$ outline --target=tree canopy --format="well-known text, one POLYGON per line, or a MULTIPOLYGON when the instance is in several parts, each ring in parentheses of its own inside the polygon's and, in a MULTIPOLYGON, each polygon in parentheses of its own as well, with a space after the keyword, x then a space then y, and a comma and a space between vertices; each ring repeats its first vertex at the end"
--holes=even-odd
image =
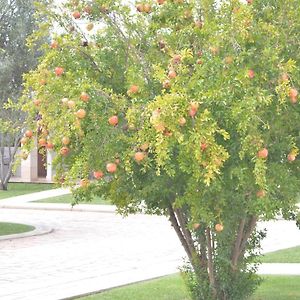
POLYGON ((34 10, 33 1, 15 0, 3 0, 0 4, 0 98, 0 103, 1 107, 0 114, 0 189, 6 189, 9 178, 15 161, 15 157, 22 134, 22 130, 24 125, 25 115, 20 110, 16 109, 15 104, 21 95, 22 90, 23 74, 36 66, 36 60, 37 52, 29 49, 26 44, 28 36, 32 34, 35 27, 34 20, 34 10))
POLYGON ((203 1, 165 0, 140 2, 133 7, 120 1, 95 0, 91 1, 67 1, 63 8, 50 3, 39 6, 40 16, 48 15, 48 26, 42 26, 31 42, 48 33, 54 22, 60 26, 62 32, 54 35, 51 44, 43 46, 46 52, 37 69, 26 77, 27 91, 34 90, 34 101, 23 98, 23 107, 33 118, 39 113, 40 119, 32 124, 32 130, 39 128, 41 145, 50 145, 58 154, 56 158, 57 181, 65 185, 75 186, 79 181, 80 187, 75 192, 77 199, 88 198, 93 194, 104 194, 125 214, 142 210, 168 216, 186 251, 192 266, 196 284, 190 284, 195 299, 242 299, 251 294, 257 281, 255 276, 256 256, 263 233, 255 230, 258 219, 273 219, 281 212, 286 219, 296 219, 299 181, 299 114, 298 89, 300 84, 299 55, 300 4, 298 0, 248 1, 203 1))

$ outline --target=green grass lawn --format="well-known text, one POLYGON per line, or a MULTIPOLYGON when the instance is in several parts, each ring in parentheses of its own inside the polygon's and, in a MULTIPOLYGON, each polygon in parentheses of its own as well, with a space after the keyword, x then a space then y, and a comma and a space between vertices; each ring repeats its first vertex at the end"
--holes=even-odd
POLYGON ((25 183, 9 183, 8 187, 8 191, 0 191, 0 199, 3 199, 16 196, 32 193, 47 190, 52 189, 54 185, 53 184, 49 184, 25 183))
POLYGON ((86 297, 80 298, 86 300, 190 300, 189 295, 184 285, 182 278, 178 275, 172 275, 165 277, 144 282, 130 285, 124 287, 113 289, 109 291, 94 295, 86 297))
POLYGON ((0 222, 0 236, 14 234, 26 232, 34 230, 34 227, 32 226, 21 224, 14 223, 10 223, 0 222))
POLYGON ((264 276, 265 281, 261 285, 255 294, 251 299, 252 300, 300 300, 300 276, 264 276))
POLYGON ((263 257, 262 262, 265 263, 300 263, 300 246, 298 246, 296 247, 290 248, 276 251, 268 253, 263 257))
MULTIPOLYGON (((69 194, 65 195, 54 197, 44 199, 34 202, 43 203, 71 203, 73 202, 73 198, 72 194, 69 194)), ((106 205, 111 204, 102 197, 94 197, 92 201, 93 202, 81 202, 79 203, 86 204, 101 204, 106 205)))
MULTIPOLYGON (((182 278, 178 274, 169 276, 149 281, 130 285, 123 287, 110 290, 102 293, 80 298, 82 300, 162 300, 190 300, 188 293, 185 288, 182 278)), ((264 276, 264 281, 259 288, 251 300, 300 300, 300 276, 264 276)))

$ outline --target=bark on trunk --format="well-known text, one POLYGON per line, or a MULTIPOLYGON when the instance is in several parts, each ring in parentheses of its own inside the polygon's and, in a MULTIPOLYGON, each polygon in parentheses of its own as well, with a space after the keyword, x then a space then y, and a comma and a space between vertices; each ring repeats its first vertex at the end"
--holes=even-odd
POLYGON ((248 221, 248 223, 246 218, 243 218, 240 222, 234 247, 231 258, 231 263, 233 271, 236 271, 238 268, 238 263, 241 257, 244 255, 248 241, 256 226, 257 222, 257 217, 255 216, 251 216, 248 221))
POLYGON ((208 272, 209 280, 212 291, 212 295, 214 299, 217 299, 217 291, 215 275, 214 271, 213 252, 212 239, 211 235, 211 231, 209 227, 207 227, 206 232, 207 249, 208 265, 208 272))
POLYGON ((0 190, 7 191, 7 184, 4 184, 0 183, 0 190))

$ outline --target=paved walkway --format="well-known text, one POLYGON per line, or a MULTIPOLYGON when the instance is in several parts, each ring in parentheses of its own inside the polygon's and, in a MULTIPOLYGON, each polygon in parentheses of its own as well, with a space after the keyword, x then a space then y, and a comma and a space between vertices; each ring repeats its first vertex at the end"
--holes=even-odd
MULTIPOLYGON (((14 199, 0 200, 0 205, 19 207, 19 209, 4 208, 0 209, 0 221, 7 221, 25 223, 36 226, 52 228, 53 232, 45 235, 12 240, 0 241, 0 264, 1 268, 0 279, 0 299, 7 300, 56 300, 101 290, 129 283, 152 278, 177 272, 185 255, 174 232, 165 217, 138 215, 123 218, 113 213, 114 207, 87 205, 91 207, 97 207, 97 211, 92 208, 88 211, 63 211, 53 205, 41 203, 42 207, 34 209, 20 209, 21 208, 30 208, 28 201, 33 199, 32 195, 26 195, 27 201, 14 199), (48 207, 53 207, 48 212, 44 211, 48 207)), ((263 252, 268 252, 284 248, 300 245, 300 232, 293 222, 280 220, 276 222, 259 223, 261 228, 268 227, 268 236, 263 243, 263 252)), ((293 274, 300 275, 300 264, 263 264, 259 270, 259 274, 293 274)), ((47 199, 49 194, 42 192, 47 199)))
POLYGON ((68 203, 38 203, 33 201, 46 199, 52 197, 60 196, 70 194, 70 189, 65 189, 59 188, 61 189, 56 189, 34 193, 21 196, 11 197, 6 199, 0 200, 0 208, 21 209, 44 210, 67 211, 75 211, 106 212, 115 213, 116 207, 112 205, 101 205, 79 204, 72 207, 72 205, 68 203))
POLYGON ((166 219, 162 217, 138 215, 123 218, 114 214, 90 212, 53 211, 29 210, 0 209, 0 221, 12 221, 24 223, 50 225, 54 230, 51 234, 8 241, 0 241, 0 264, 1 268, 0 277, 0 300, 7 300, 41 300, 60 299, 138 281, 178 272, 177 267, 181 264, 184 253, 180 246, 176 236, 166 219))

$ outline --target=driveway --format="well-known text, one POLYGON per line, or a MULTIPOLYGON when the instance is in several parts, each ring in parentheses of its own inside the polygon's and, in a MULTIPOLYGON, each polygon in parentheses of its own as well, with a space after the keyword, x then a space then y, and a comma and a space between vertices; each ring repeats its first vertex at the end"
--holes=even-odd
POLYGON ((51 234, 8 241, 0 241, 0 264, 1 268, 0 279, 0 300, 26 299, 35 300, 61 299, 76 295, 104 289, 136 281, 143 280, 176 272, 184 254, 178 241, 168 222, 164 217, 139 215, 123 218, 112 213, 86 212, 0 209, 0 221, 10 221, 42 226, 51 226, 54 230, 51 234))
MULTIPOLYGON (((45 227, 51 227, 55 230, 51 234, 12 240, 0 241, 0 264, 1 268, 0 279, 0 300, 40 300, 61 299, 160 276, 176 272, 181 264, 184 253, 178 239, 165 217, 138 215, 123 218, 112 213, 67 211, 52 211, 24 209, 0 209, 0 220, 24 223, 45 227)), ((279 221, 275 222, 261 223, 260 228, 267 227, 269 231, 268 238, 263 242, 264 252, 300 245, 300 232, 293 222, 279 221)))

